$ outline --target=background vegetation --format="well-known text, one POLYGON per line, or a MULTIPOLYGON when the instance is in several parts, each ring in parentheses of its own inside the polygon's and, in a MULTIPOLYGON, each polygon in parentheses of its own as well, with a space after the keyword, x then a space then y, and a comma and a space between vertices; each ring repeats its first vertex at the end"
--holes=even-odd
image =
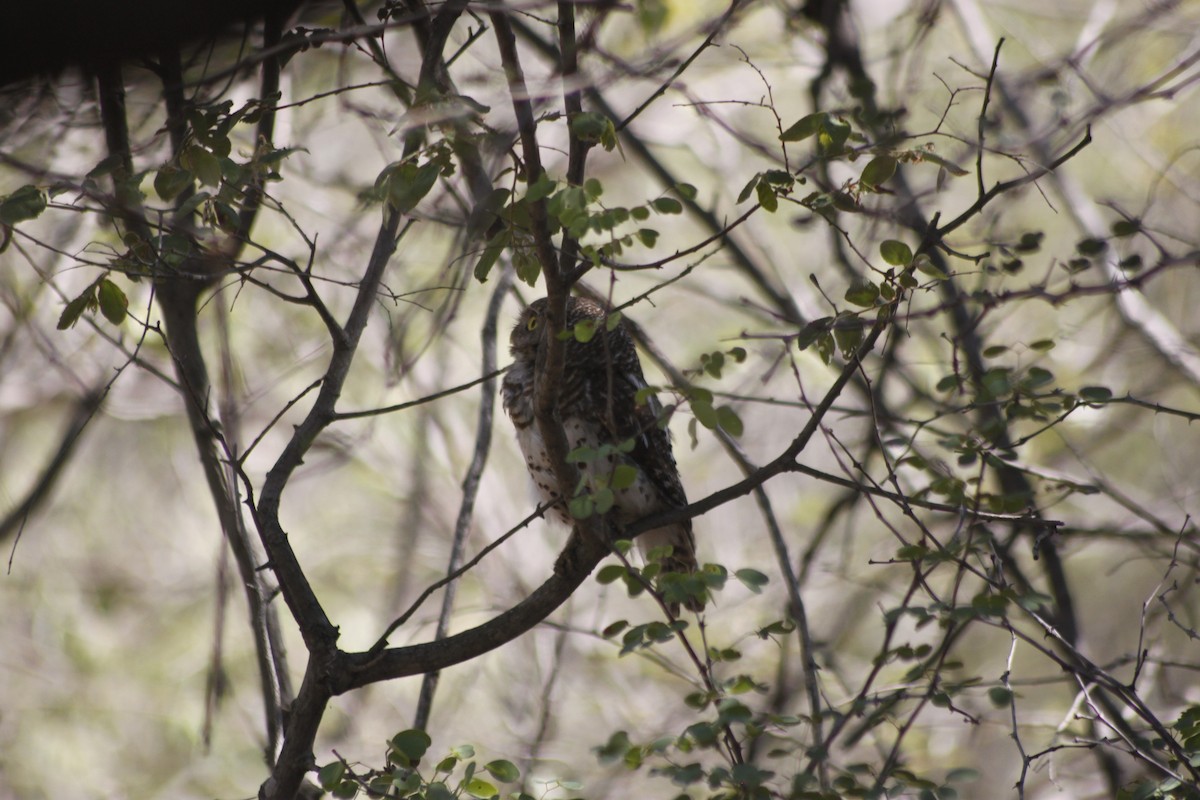
MULTIPOLYGON (((1200 351, 1197 347, 1200 7, 1187 3, 766 0, 515 3, 347 3, 266 5, 234 27, 177 25, 170 36, 142 36, 9 70, 0 117, 0 534, 9 562, 0 585, 0 793, 15 797, 289 797, 298 791, 429 797, 1200 797, 1196 492, 1200 351), (541 521, 507 421, 496 412, 495 379, 520 302, 547 295, 558 310, 568 291, 591 293, 621 310, 666 405, 706 572, 689 590, 713 594, 706 614, 674 620, 647 587, 640 560, 596 537, 597 514, 582 517, 574 535, 541 521)), ((552 399, 562 346, 549 355, 541 399, 552 399)))

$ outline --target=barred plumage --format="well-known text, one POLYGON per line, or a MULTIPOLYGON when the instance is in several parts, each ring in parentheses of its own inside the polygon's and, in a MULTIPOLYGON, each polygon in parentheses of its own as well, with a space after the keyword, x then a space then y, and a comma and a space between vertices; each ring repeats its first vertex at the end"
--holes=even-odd
MULTIPOLYGON (((688 505, 674 459, 669 433, 660 424, 662 409, 652 392, 638 404, 637 392, 647 387, 633 341, 623 323, 607 330, 607 310, 589 299, 572 297, 567 299, 566 328, 591 320, 596 332, 588 342, 567 339, 564 371, 557 406, 570 448, 599 448, 604 445, 622 445, 627 452, 609 454, 606 458, 579 462, 591 492, 611 477, 618 464, 629 464, 638 472, 631 485, 614 491, 614 502, 607 519, 619 530, 652 513, 688 505)), ((537 356, 546 339, 546 299, 538 299, 523 311, 511 335, 511 352, 515 360, 501 386, 504 406, 516 429, 518 441, 542 502, 555 502, 552 514, 567 525, 574 524, 566 505, 559 497, 553 471, 534 418, 534 379, 537 356)), ((691 573, 697 568, 691 520, 648 531, 637 539, 643 553, 668 544, 674 549, 663 561, 664 572, 691 573)), ((704 604, 697 598, 686 603, 693 610, 700 611, 704 604)))

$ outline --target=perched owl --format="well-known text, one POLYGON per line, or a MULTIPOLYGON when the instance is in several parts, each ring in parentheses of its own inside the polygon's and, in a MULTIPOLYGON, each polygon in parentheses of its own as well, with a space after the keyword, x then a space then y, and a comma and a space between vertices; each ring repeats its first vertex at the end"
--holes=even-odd
MULTIPOLYGON (((584 343, 572 337, 565 342, 565 365, 558 400, 558 411, 570 448, 621 447, 603 458, 577 463, 591 492, 612 478, 618 465, 632 466, 637 472, 630 485, 614 490, 614 501, 607 518, 618 536, 624 527, 652 513, 688 505, 673 456, 669 433, 661 426, 662 408, 652 393, 638 404, 637 392, 647 387, 632 339, 622 323, 607 331, 605 308, 589 299, 569 297, 566 308, 566 329, 587 321, 594 322, 594 336, 584 343)), ((503 404, 516 429, 517 439, 542 502, 558 501, 551 508, 553 515, 569 526, 573 524, 565 502, 560 499, 556 479, 534 417, 536 360, 547 339, 546 299, 538 299, 523 311, 511 335, 511 352, 515 360, 503 380, 503 404)), ((687 520, 643 533, 637 541, 643 554, 667 544, 674 549, 663 561, 664 572, 693 573, 697 567, 691 521, 687 520)), ((694 597, 686 603, 694 612, 703 609, 703 602, 694 597)))

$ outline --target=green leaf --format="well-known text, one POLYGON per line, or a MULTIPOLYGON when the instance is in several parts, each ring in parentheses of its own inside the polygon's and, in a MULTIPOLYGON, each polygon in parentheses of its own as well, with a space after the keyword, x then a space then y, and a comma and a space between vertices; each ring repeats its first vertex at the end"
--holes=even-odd
POLYGON ((638 469, 628 464, 618 464, 614 469, 610 481, 610 486, 615 490, 625 489, 633 485, 638 476, 638 469))
POLYGON ((615 502, 615 495, 612 489, 608 487, 603 487, 594 493, 592 499, 594 503, 595 512, 599 514, 606 514, 613 506, 615 502))
POLYGON ((759 181, 755 189, 758 201, 762 208, 770 213, 774 213, 778 208, 778 198, 771 186, 766 181, 759 181))
POLYGON ((780 135, 780 140, 784 142, 792 142, 801 141, 818 133, 829 116, 826 112, 817 112, 803 117, 791 126, 780 135))
POLYGON ((98 283, 97 298, 101 312, 112 324, 119 325, 125 320, 128 306, 128 299, 122 290, 114 283, 105 277, 98 283))
POLYGON ((712 401, 702 401, 692 400, 691 406, 696 419, 706 428, 710 430, 715 429, 719 424, 719 418, 711 402, 712 401))
POLYGON ((438 164, 431 162, 418 166, 410 162, 401 164, 393 170, 386 181, 386 196, 390 204, 401 213, 409 213, 432 188, 440 174, 441 169, 438 164))
POLYGON ((766 170, 762 175, 763 179, 774 185, 786 187, 792 187, 795 182, 793 176, 785 170, 775 170, 766 170))
POLYGON ((1141 230, 1141 223, 1140 219, 1135 218, 1127 220, 1120 220, 1113 223, 1111 230, 1114 236, 1119 237, 1125 237, 1133 235, 1137 233, 1141 230))
POLYGON ((203 147, 193 144, 183 150, 180 156, 180 165, 194 174, 204 186, 219 187, 221 180, 221 172, 220 163, 217 157, 203 147))
POLYGON ((1102 253, 1107 247, 1107 242, 1099 239, 1092 238, 1088 238, 1077 243, 1076 248, 1081 255, 1092 256, 1102 253))
POLYGON ((907 266, 913 261, 913 255, 911 250, 907 244, 903 242, 895 240, 886 240, 880 244, 880 253, 885 262, 894 266, 907 266))
POLYGON ((734 576, 749 589, 756 594, 761 593, 762 589, 769 581, 768 576, 757 570, 749 568, 745 568, 735 571, 734 576))
POLYGON ((852 130, 849 124, 828 116, 824 121, 818 140, 821 147, 824 152, 831 155, 839 154, 842 150, 846 141, 849 137, 852 130))
POLYGON ((884 183, 894 175, 897 168, 897 162, 895 158, 889 155, 882 155, 874 158, 864 168, 860 179, 862 183, 874 186, 884 183))
POLYGON ((685 200, 694 201, 698 194, 697 188, 693 185, 688 183, 678 183, 673 187, 673 191, 685 200))
POLYGON ((797 345, 800 350, 804 350, 816 342, 823 335, 827 333, 833 320, 831 317, 823 317, 808 323, 797 335, 797 345))
POLYGON ((1056 343, 1052 340, 1047 339, 1043 339, 1034 342, 1029 345, 1030 349, 1041 352, 1049 351, 1055 347, 1056 343))
POLYGON ((122 164, 123 158, 122 154, 114 153, 104 158, 85 175, 89 178, 96 179, 112 174, 122 164))
POLYGON ((716 379, 721 379, 722 371, 724 364, 724 354, 719 352, 708 354, 702 354, 701 360, 704 367, 704 371, 716 379))
POLYGON ((534 202, 543 199, 553 193, 557 185, 544 171, 528 189, 524 199, 530 202, 534 202))
POLYGON ((670 197, 660 197, 650 202, 651 207, 660 214, 678 214, 682 213, 683 209, 682 203, 677 199, 670 197))
POLYGON ((569 126, 570 133, 583 142, 593 143, 602 143, 607 137, 609 130, 614 124, 603 114, 592 112, 582 112, 570 115, 569 126))
POLYGON ((1000 708, 1009 706, 1014 694, 1007 688, 998 686, 989 688, 987 693, 990 701, 995 707, 1000 708))
POLYGON ((1113 395, 1112 391, 1106 387, 1100 386, 1090 386, 1080 389, 1079 396, 1082 400, 1090 402, 1102 402, 1111 399, 1113 395))
POLYGON ((730 435, 736 438, 741 436, 744 430, 743 422, 735 411, 730 406, 722 406, 716 409, 717 423, 721 429, 730 435))
POLYGON ((789 621, 785 620, 778 620, 755 632, 761 638, 765 639, 774 635, 786 635, 795 630, 795 625, 789 621))
POLYGON ((541 270, 541 264, 529 248, 524 247, 513 250, 512 261, 515 272, 519 279, 531 286, 536 286, 541 270))
POLYGON ((604 745, 594 748, 601 763, 611 763, 623 759, 625 755, 633 746, 626 731, 617 731, 612 734, 604 745))
POLYGON ((498 795, 498 790, 494 785, 478 777, 475 777, 466 782, 464 787, 467 793, 474 797, 484 800, 488 800, 498 795))
POLYGON ((572 329, 575 340, 581 343, 585 343, 589 342, 594 338, 596 331, 596 324, 594 320, 586 319, 575 324, 572 329))
POLYGON ((390 745, 393 751, 404 756, 408 762, 407 766, 415 766, 427 751, 431 743, 431 739, 425 731, 414 729, 409 729, 396 734, 390 741, 390 745))
POLYGON ((34 185, 25 185, 0 200, 0 223, 11 226, 19 222, 37 218, 44 211, 47 202, 45 194, 34 185))
POLYGON ((926 545, 917 543, 918 544, 907 544, 902 546, 897 550, 896 557, 898 560, 909 561, 914 561, 922 559, 929 554, 930 550, 926 545))
POLYGON ((987 400, 999 398, 1008 394, 1012 387, 1010 379, 1011 369, 1003 367, 988 369, 981 378, 981 398, 987 400))
POLYGON ((870 307, 874 306, 880 295, 879 288, 871 282, 849 287, 843 297, 846 301, 858 306, 866 307, 870 307))
POLYGON ((945 280, 949 276, 935 264, 928 254, 922 253, 913 259, 912 266, 916 271, 938 280, 945 280))
POLYGON ((359 786, 357 783, 351 780, 347 780, 342 782, 332 789, 331 793, 333 797, 343 800, 347 800, 354 797, 358 794, 359 786))
POLYGON ((1021 237, 1018 243, 1014 248, 1015 251, 1021 253, 1030 253, 1035 252, 1040 249, 1041 243, 1044 237, 1044 233, 1040 232, 1025 232, 1021 237))
POLYGON ((594 201, 603 195, 603 187, 600 181, 593 177, 585 180, 583 186, 584 192, 589 201, 594 201))
POLYGON ((921 153, 921 160, 935 164, 946 170, 951 175, 957 177, 965 176, 969 174, 967 170, 930 151, 926 150, 921 153))
POLYGON ((166 201, 171 201, 193 182, 194 176, 190 171, 168 164, 157 171, 153 184, 154 188, 159 197, 166 201))
POLYGON ((510 783, 519 779, 520 775, 519 769, 509 761, 501 759, 492 761, 485 765, 484 768, 491 776, 504 783, 510 783))
POLYGON ((745 202, 751 196, 759 182, 761 177, 761 173, 754 175, 747 183, 738 195, 736 202, 738 204, 745 202))
POLYGON ((1025 379, 1021 383, 1025 389, 1036 388, 1047 384, 1053 382, 1054 378, 1053 374, 1049 371, 1041 367, 1033 366, 1027 372, 1025 379))
POLYGON ((847 360, 855 354, 864 337, 862 324, 860 320, 847 312, 843 312, 838 315, 833 332, 833 336, 839 350, 847 360))
POLYGON ((603 585, 610 584, 622 578, 626 573, 626 567, 621 564, 611 564, 603 567, 599 570, 596 577, 596 581, 603 585))
POLYGON ((1141 255, 1135 253, 1121 260, 1118 264, 1120 268, 1129 272, 1135 272, 1141 269, 1143 264, 1141 255))
POLYGON ((482 253, 474 268, 474 277, 481 283, 485 282, 492 268, 508 244, 511 238, 511 230, 505 229, 491 238, 482 253))
POLYGON ((611 638, 620 633, 627 628, 629 624, 627 620, 618 620, 605 627, 601 633, 604 638, 611 638))
POLYGON ((198 209, 200 205, 211 199, 212 195, 207 191, 198 191, 188 198, 177 210, 179 217, 185 217, 193 213, 198 209))
POLYGON ((749 722, 753 717, 753 713, 749 707, 737 700, 728 697, 722 699, 717 702, 717 707, 719 712, 718 723, 722 724, 735 723, 742 723, 749 722))
POLYGON ((945 780, 948 782, 973 782, 979 780, 981 774, 976 769, 963 767, 949 770, 945 780))
POLYGON ((584 446, 573 449, 566 456, 567 463, 578 464, 586 464, 596 459, 598 454, 595 448, 584 446))
POLYGON ((318 773, 318 779, 322 788, 328 791, 337 786, 341 781, 345 773, 346 765, 341 761, 336 761, 328 764, 321 768, 318 773))
POLYGON ((635 405, 640 406, 646 404, 650 399, 655 397, 659 387, 653 386, 646 386, 637 390, 635 394, 635 405))
POLYGON ((309 152, 306 148, 300 147, 287 147, 283 148, 271 149, 255 155, 254 160, 256 163, 267 166, 273 166, 280 163, 286 158, 292 154, 298 152, 309 152))
POLYGON ((821 335, 817 340, 817 354, 826 365, 830 365, 835 349, 835 340, 833 334, 826 332, 821 335))
POLYGON ((646 228, 642 228, 637 230, 635 234, 641 243, 648 248, 653 248, 655 245, 659 236, 659 232, 655 230, 646 228))
POLYGON ((590 517, 595 512, 595 503, 590 495, 582 495, 572 499, 569 504, 569 512, 573 518, 582 520, 590 517))
POLYGON ((96 305, 95 290, 94 284, 86 289, 81 295, 68 302, 60 316, 57 325, 57 330, 65 330, 74 326, 84 311, 96 305))

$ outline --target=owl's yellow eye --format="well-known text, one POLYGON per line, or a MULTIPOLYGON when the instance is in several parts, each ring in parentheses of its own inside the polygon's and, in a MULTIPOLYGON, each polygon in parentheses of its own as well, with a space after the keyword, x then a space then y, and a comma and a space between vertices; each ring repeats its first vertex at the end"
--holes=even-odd
POLYGON ((533 331, 538 327, 539 323, 539 318, 535 315, 531 315, 528 320, 526 326, 529 331, 533 331))

